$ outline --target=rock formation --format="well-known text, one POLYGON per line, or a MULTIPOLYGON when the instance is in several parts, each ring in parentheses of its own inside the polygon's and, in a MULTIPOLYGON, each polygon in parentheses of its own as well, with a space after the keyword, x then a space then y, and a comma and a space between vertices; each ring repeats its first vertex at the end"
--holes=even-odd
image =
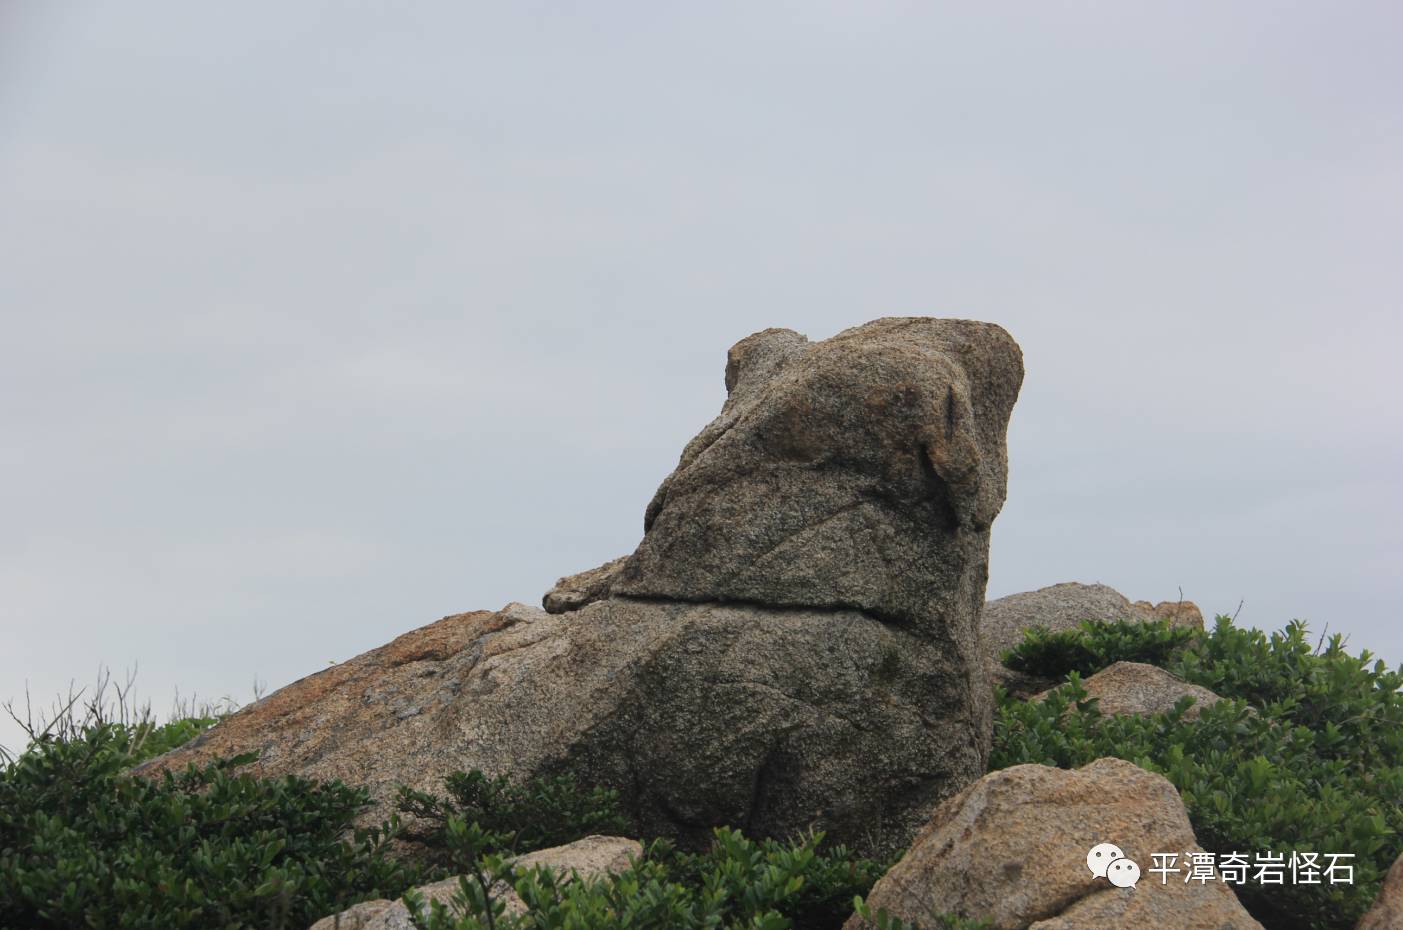
POLYGON ((1167 619, 1173 625, 1203 629, 1204 621, 1199 608, 1191 601, 1163 602, 1153 605, 1146 601, 1131 602, 1116 590, 1106 585, 1066 582, 989 601, 984 608, 981 623, 985 649, 995 659, 1021 642, 1026 630, 1034 627, 1056 632, 1074 629, 1084 620, 1148 622, 1167 619))
MULTIPOLYGON (((1125 715, 1146 715, 1169 712, 1183 696, 1193 697, 1196 702, 1185 711, 1184 720, 1197 719, 1205 708, 1222 699, 1209 689, 1185 682, 1169 672, 1156 666, 1142 663, 1124 661, 1115 663, 1083 680, 1082 685, 1089 699, 1096 699, 1101 713, 1108 716, 1125 715)), ((1032 697, 1036 701, 1044 700, 1051 690, 1032 697)))
MULTIPOLYGON (((942 912, 989 921, 993 930, 1102 930, 1125 927, 1170 928, 1177 930, 1261 930, 1222 880, 1183 882, 1183 875, 1151 874, 1154 853, 1175 853, 1182 870, 1190 853, 1201 852, 1177 792, 1168 780, 1118 759, 1100 759, 1074 772, 1036 765, 1018 765, 986 776, 938 808, 905 856, 873 888, 867 904, 925 927, 942 912), (1118 887, 1088 870, 1088 855, 1102 843, 1111 843, 1139 866, 1141 878, 1135 887, 1118 887)), ((871 925, 855 915, 844 930, 867 930, 871 925)))
POLYGON ((789 836, 814 826, 869 855, 900 851, 936 804, 984 773, 990 748, 991 702, 976 624, 986 582, 990 525, 1005 498, 1005 428, 1022 379, 1021 353, 996 325, 957 320, 887 319, 814 343, 789 330, 768 330, 737 343, 727 359, 728 398, 719 417, 691 442, 647 509, 644 540, 628 558, 563 581, 544 601, 553 614, 515 604, 500 612, 451 616, 346 663, 299 681, 225 721, 195 742, 145 766, 145 772, 257 749, 263 774, 293 773, 369 785, 383 817, 396 784, 436 791, 449 771, 475 769, 522 778, 563 772, 619 790, 639 835, 673 835, 688 843, 704 843, 714 825, 731 824, 755 835, 789 836))
POLYGON ((1172 625, 1203 629, 1204 621, 1199 608, 1191 601, 1151 603, 1144 601, 1131 602, 1116 590, 1105 585, 1067 582, 992 600, 985 604, 981 615, 980 630, 985 656, 991 679, 1013 693, 1027 696, 1052 686, 1054 682, 1010 670, 1002 665, 1002 655, 1022 642, 1026 631, 1034 627, 1055 632, 1072 630, 1085 620, 1148 622, 1167 619, 1172 625))
MULTIPOLYGON (((615 837, 591 836, 566 845, 538 851, 514 858, 513 865, 520 872, 543 866, 550 867, 559 874, 586 878, 625 871, 642 853, 642 845, 636 840, 615 837)), ((409 911, 402 901, 379 899, 358 904, 338 914, 328 916, 316 922, 309 930, 415 930, 409 911)), ((451 902, 459 888, 458 878, 451 878, 414 889, 423 897, 426 911, 431 901, 439 901, 452 910, 451 902)), ((526 912, 526 905, 504 881, 490 889, 492 899, 504 902, 507 916, 526 912)))
POLYGON ((676 470, 664 481, 646 510, 644 539, 611 584, 614 594, 685 601, 736 601, 768 606, 858 610, 877 619, 957 643, 975 640, 968 633, 983 604, 990 527, 1006 496, 1005 432, 1022 374, 1018 348, 999 327, 965 321, 891 319, 868 324, 815 344, 788 330, 768 330, 745 339, 730 351, 726 379, 729 395, 721 414, 686 447, 676 470))
POLYGON ((582 605, 569 593, 592 589, 594 599, 613 594, 681 601, 735 601, 769 606, 859 610, 886 622, 938 631, 968 623, 978 614, 987 573, 988 531, 1006 495, 1006 427, 1022 378, 1021 354, 1006 333, 991 324, 917 318, 879 320, 815 344, 789 330, 766 330, 739 342, 729 353, 726 380, 729 394, 720 416, 687 445, 677 469, 664 481, 646 511, 644 539, 633 556, 564 580, 547 597, 549 610, 582 605))

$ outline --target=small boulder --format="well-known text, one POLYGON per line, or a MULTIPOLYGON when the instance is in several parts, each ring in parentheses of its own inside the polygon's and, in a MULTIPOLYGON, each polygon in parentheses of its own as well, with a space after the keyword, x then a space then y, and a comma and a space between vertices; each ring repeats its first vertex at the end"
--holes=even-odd
POLYGON ((1055 682, 1009 669, 1001 663, 1003 654, 1021 643, 1027 630, 1037 628, 1055 632, 1072 630, 1085 620, 1146 622, 1168 620, 1172 625, 1203 629, 1204 621, 1199 608, 1191 601, 1169 601, 1153 604, 1147 601, 1132 602, 1113 588, 1099 583, 1088 585, 1072 581, 990 600, 984 605, 979 622, 982 649, 992 682, 1015 695, 1026 697, 1052 686, 1055 682))
POLYGON ((1355 930, 1400 930, 1403 926, 1403 856, 1399 856, 1387 874, 1375 902, 1357 926, 1355 930))
MULTIPOLYGON (((924 926, 940 913, 990 921, 993 930, 1105 930, 1109 927, 1159 927, 1180 930, 1261 930, 1261 925, 1247 914, 1228 885, 1219 880, 1184 883, 1182 876, 1152 875, 1153 853, 1175 853, 1182 868, 1188 854, 1201 852, 1178 793, 1168 780, 1119 759, 1103 758, 1074 771, 1024 764, 989 774, 940 806, 902 859, 875 885, 867 900, 874 913, 881 908, 904 920, 924 926), (1139 867, 1141 878, 1134 887, 1116 887, 1105 877, 1094 877, 1088 865, 1096 847, 1109 842, 1139 867)), ((869 930, 872 924, 854 914, 844 930, 869 930)))
MULTIPOLYGON (((1083 680, 1088 699, 1097 699, 1100 712, 1108 716, 1131 715, 1141 716, 1167 712, 1184 696, 1195 697, 1195 703, 1185 712, 1184 719, 1192 720, 1200 716, 1202 709, 1220 701, 1221 697, 1208 689, 1188 683, 1165 670, 1151 664, 1123 661, 1118 662, 1083 680)), ((1033 701, 1043 701, 1055 688, 1032 697, 1033 701)))
MULTIPOLYGON (((544 865, 563 875, 571 873, 586 878, 626 871, 631 865, 631 860, 641 857, 642 847, 638 841, 618 837, 590 836, 569 844, 537 851, 515 858, 512 863, 520 872, 544 865)), ((327 916, 313 924, 310 930, 415 930, 409 911, 401 900, 376 899, 358 904, 338 914, 327 916)), ((425 907, 432 901, 438 901, 451 908, 451 900, 460 887, 457 877, 415 888, 423 896, 425 907)), ((509 915, 524 913, 527 906, 504 881, 490 889, 493 897, 504 902, 509 915)))

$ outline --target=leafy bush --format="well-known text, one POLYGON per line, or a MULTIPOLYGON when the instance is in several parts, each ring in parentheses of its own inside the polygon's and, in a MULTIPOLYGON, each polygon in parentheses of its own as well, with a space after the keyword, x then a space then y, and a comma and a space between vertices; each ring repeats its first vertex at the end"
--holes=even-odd
MULTIPOLYGON (((295 778, 262 780, 232 772, 251 757, 238 757, 156 780, 128 775, 130 765, 205 727, 203 720, 180 726, 100 724, 60 739, 41 738, 0 775, 0 928, 36 930, 85 926, 126 930, 302 927, 363 900, 412 894, 411 887, 450 874, 444 869, 411 865, 393 856, 390 841, 405 838, 396 821, 372 830, 351 830, 352 820, 370 804, 365 790, 295 778)), ((503 915, 493 882, 511 872, 501 853, 565 843, 591 833, 618 832, 623 825, 615 792, 580 788, 570 778, 538 779, 519 785, 475 771, 450 776, 447 799, 404 790, 400 796, 407 812, 428 824, 420 840, 467 875, 460 886, 469 926, 508 927, 718 927, 838 929, 886 865, 853 857, 844 846, 821 850, 821 834, 793 843, 748 840, 735 831, 721 830, 708 853, 681 852, 665 840, 654 841, 634 870, 606 880, 570 883, 543 869, 513 877, 533 910, 516 925, 503 915)), ((420 917, 424 926, 453 927, 459 923, 439 907, 420 917)))
POLYGON ((1349 760, 1357 767, 1397 767, 1403 759, 1403 668, 1393 671, 1366 650, 1351 657, 1338 634, 1311 647, 1304 622, 1291 622, 1285 630, 1268 635, 1258 630, 1234 628, 1227 618, 1219 617, 1211 634, 1203 637, 1167 666, 1174 674, 1226 696, 1241 698, 1260 708, 1266 716, 1314 731, 1316 750, 1324 756, 1349 760))
MULTIPOLYGON (((129 671, 124 682, 114 682, 109 669, 101 666, 92 685, 76 690, 70 685, 67 697, 58 697, 48 712, 33 707, 26 690, 24 715, 16 709, 13 701, 6 702, 2 708, 27 735, 29 742, 66 742, 81 739, 90 730, 112 723, 111 738, 123 744, 120 750, 127 757, 129 765, 134 765, 183 745, 237 710, 239 705, 228 696, 218 701, 198 701, 193 697, 181 698, 177 691, 168 723, 159 724, 149 701, 139 702, 135 695, 135 669, 129 671)), ((10 764, 15 756, 0 745, 0 767, 10 764)), ((261 685, 255 681, 254 696, 256 701, 261 693, 261 685)))
MULTIPOLYGON (((405 896, 419 930, 676 930, 711 928, 746 928, 750 930, 837 930, 852 912, 854 896, 867 892, 886 867, 868 860, 854 860, 843 846, 821 851, 822 834, 816 833, 792 843, 751 841, 732 829, 717 829, 712 849, 702 854, 680 853, 666 840, 653 841, 633 867, 620 874, 567 881, 546 866, 516 872, 503 857, 486 853, 494 844, 491 834, 455 816, 447 824, 448 841, 460 860, 475 863, 459 883, 452 910, 435 901, 426 909, 417 895, 405 896), (509 884, 527 906, 525 914, 506 914, 501 893, 509 884)), ((902 924, 891 923, 892 930, 902 930, 902 924)))
POLYGON ((860 896, 853 903, 855 913, 868 921, 878 930, 988 930, 991 923, 987 920, 973 920, 950 914, 935 914, 922 925, 905 922, 891 915, 883 907, 874 912, 860 896))
POLYGON ((106 722, 65 740, 42 738, 0 773, 0 927, 28 930, 81 927, 161 930, 305 927, 318 918, 362 899, 396 896, 425 877, 421 871, 399 863, 385 853, 394 825, 347 834, 353 818, 369 806, 365 790, 289 777, 272 781, 230 774, 230 767, 251 759, 243 757, 155 780, 127 775, 135 750, 175 739, 192 727, 152 731, 143 742, 131 727, 106 722))
POLYGON ((747 890, 745 876, 766 872, 771 865, 777 865, 782 873, 798 875, 803 883, 782 910, 798 927, 840 927, 851 914, 853 895, 865 894, 891 864, 855 857, 847 847, 840 845, 823 848, 823 833, 814 833, 793 844, 770 839, 750 841, 734 830, 717 830, 712 848, 704 853, 677 852, 667 843, 654 843, 652 856, 665 865, 674 880, 690 887, 705 888, 717 870, 730 869, 731 890, 743 900, 764 894, 747 890), (730 863, 742 863, 738 869, 730 863))
MULTIPOLYGON (((1394 673, 1365 653, 1357 658, 1347 655, 1338 636, 1323 650, 1309 646, 1304 624, 1294 623, 1275 635, 1235 628, 1221 616, 1211 634, 1199 634, 1168 655, 1165 665, 1185 679, 1211 688, 1228 700, 1203 709, 1198 721, 1183 720, 1188 698, 1170 713, 1144 717, 1103 717, 1089 700, 1077 674, 1043 703, 1023 703, 1000 693, 992 768, 1030 762, 1073 768, 1103 756, 1116 756, 1166 776, 1181 793, 1200 844, 1209 851, 1354 853, 1354 884, 1263 886, 1251 883, 1234 888, 1247 909, 1270 930, 1344 930, 1353 926, 1377 893, 1379 880, 1403 847, 1403 668, 1394 673)), ((1123 640, 1118 629, 1090 626, 1075 634, 1087 654, 1110 655, 1123 640)))
POLYGON ((129 745, 126 751, 130 765, 136 765, 183 745, 219 722, 219 718, 206 716, 180 719, 161 724, 146 721, 126 729, 129 745))
POLYGON ((489 842, 485 852, 508 851, 522 853, 569 843, 592 834, 620 834, 630 827, 620 808, 618 792, 598 787, 583 790, 570 775, 536 779, 518 785, 504 776, 489 778, 478 770, 451 773, 445 780, 448 798, 401 787, 397 803, 399 811, 412 817, 403 838, 422 846, 428 860, 445 865, 455 862, 455 849, 448 832, 449 821, 455 817, 481 827, 489 842))
POLYGON ((1044 678, 1061 679, 1072 672, 1088 676, 1118 661, 1131 661, 1162 665, 1202 634, 1194 628, 1170 626, 1165 620, 1151 623, 1087 620, 1072 630, 1056 632, 1033 628, 1026 631, 1024 641, 1003 655, 1003 664, 1011 669, 1044 678))

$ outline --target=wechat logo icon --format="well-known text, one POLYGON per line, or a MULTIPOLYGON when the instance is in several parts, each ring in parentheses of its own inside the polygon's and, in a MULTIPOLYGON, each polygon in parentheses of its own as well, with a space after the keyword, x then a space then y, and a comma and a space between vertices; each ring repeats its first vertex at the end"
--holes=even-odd
POLYGON ((1137 863, 1127 858, 1121 848, 1111 843, 1102 843, 1093 847, 1087 854, 1087 865, 1092 874, 1092 879, 1105 878, 1114 886, 1122 888, 1134 888, 1140 877, 1140 869, 1137 863))

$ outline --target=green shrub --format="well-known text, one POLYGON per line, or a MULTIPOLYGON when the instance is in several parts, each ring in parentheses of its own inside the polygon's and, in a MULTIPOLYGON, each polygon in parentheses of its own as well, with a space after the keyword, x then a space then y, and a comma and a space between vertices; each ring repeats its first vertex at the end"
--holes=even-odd
POLYGON ((158 725, 152 722, 144 722, 128 728, 130 746, 127 752, 130 762, 133 766, 183 745, 219 722, 219 718, 206 716, 185 718, 158 725))
MULTIPOLYGON (((131 767, 181 746, 219 722, 219 718, 205 716, 182 718, 158 725, 151 717, 145 717, 134 723, 121 723, 113 722, 91 723, 73 728, 63 736, 46 735, 31 743, 62 743, 82 738, 84 733, 100 726, 107 725, 108 752, 124 757, 126 766, 131 767)), ((6 756, 0 759, 0 763, 8 764, 13 760, 6 756)))
POLYGON ((889 914, 883 907, 874 912, 860 896, 853 901, 853 912, 869 921, 878 930, 987 930, 990 926, 989 920, 973 920, 950 914, 936 914, 919 923, 906 922, 889 914))
POLYGON ((1150 623, 1087 620, 1072 630, 1052 632, 1037 627, 1026 631, 1024 641, 1003 655, 1003 664, 1011 669, 1044 678, 1061 679, 1073 671, 1087 677, 1119 660, 1163 665, 1190 643, 1202 637, 1201 631, 1187 627, 1174 627, 1163 621, 1150 623))
POLYGON ((321 784, 295 777, 264 781, 229 771, 248 756, 154 780, 125 774, 134 760, 133 747, 153 747, 182 735, 180 728, 149 734, 143 742, 131 727, 107 722, 64 740, 40 739, 0 773, 0 927, 15 930, 86 927, 143 930, 304 928, 320 917, 363 899, 396 896, 426 876, 386 855, 393 828, 349 831, 353 818, 369 806, 368 793, 335 783, 321 784))
POLYGON ((746 928, 750 930, 837 930, 852 912, 854 896, 866 893, 885 868, 882 864, 853 858, 843 846, 821 851, 822 834, 814 834, 792 843, 751 841, 732 829, 717 829, 712 849, 702 854, 679 853, 668 841, 653 841, 632 868, 615 875, 568 881, 546 867, 516 871, 501 856, 486 854, 494 842, 490 834, 456 816, 449 819, 447 834, 458 858, 475 864, 461 880, 451 910, 434 901, 427 909, 416 895, 405 896, 419 930, 698 930, 702 928, 746 928), (528 908, 524 915, 505 914, 497 882, 509 882, 528 908))
POLYGON ((753 893, 745 887, 749 879, 738 876, 757 875, 777 863, 784 872, 801 876, 802 885, 786 904, 782 911, 798 927, 840 927, 851 913, 853 895, 865 894, 886 871, 890 864, 857 857, 843 844, 824 848, 821 833, 814 833, 797 842, 787 843, 771 839, 751 841, 732 830, 718 830, 712 847, 705 853, 678 852, 668 843, 655 843, 652 856, 665 865, 673 880, 687 886, 705 888, 711 876, 719 870, 730 870, 732 891, 743 900, 753 893), (738 870, 733 863, 743 863, 738 870))
POLYGON ((421 846, 428 861, 444 865, 453 864, 456 856, 448 835, 448 823, 453 817, 479 825, 490 840, 486 852, 503 851, 521 853, 569 843, 592 834, 620 834, 630 827, 620 808, 618 792, 606 788, 581 789, 572 776, 564 775, 516 783, 504 776, 490 778, 478 770, 451 773, 445 780, 447 798, 401 787, 397 802, 398 811, 410 816, 403 838, 421 846))
POLYGON ((1393 671, 1366 650, 1356 657, 1347 652, 1338 634, 1311 646, 1305 623, 1293 622, 1282 631, 1268 635, 1259 630, 1235 628, 1226 617, 1218 617, 1213 632, 1179 654, 1167 667, 1185 680, 1207 687, 1222 695, 1246 700, 1272 718, 1312 730, 1317 751, 1324 756, 1348 760, 1357 768, 1398 766, 1403 758, 1403 668, 1393 671))
MULTIPOLYGON (((215 702, 176 697, 169 722, 159 725, 149 702, 139 703, 134 694, 135 669, 128 673, 125 683, 114 683, 109 669, 100 667, 93 685, 75 690, 71 685, 66 698, 58 697, 48 713, 33 708, 26 693, 24 715, 18 712, 11 700, 1 707, 27 735, 27 743, 42 741, 65 742, 81 738, 88 730, 113 723, 112 739, 123 743, 122 751, 132 766, 184 744, 235 711, 238 706, 230 697, 215 702)), ((0 745, 0 768, 9 765, 16 757, 0 745)), ((260 687, 255 683, 255 697, 260 687)))
MULTIPOLYGON (((127 774, 132 763, 204 728, 203 720, 179 727, 103 723, 59 739, 41 738, 0 775, 0 928, 32 930, 81 926, 143 930, 195 928, 298 928, 366 899, 404 896, 413 886, 448 875, 446 869, 411 865, 392 856, 390 841, 405 838, 396 821, 374 830, 351 830, 352 820, 370 805, 365 790, 291 777, 264 780, 232 773, 247 755, 151 780, 127 774)), ((534 780, 519 785, 475 771, 450 775, 446 799, 404 790, 400 802, 427 827, 420 840, 468 876, 459 884, 470 927, 717 927, 839 929, 851 912, 854 896, 867 893, 886 865, 853 857, 845 847, 821 849, 821 834, 793 843, 748 840, 733 830, 719 830, 711 851, 691 854, 658 839, 629 873, 597 882, 569 883, 543 869, 513 877, 532 908, 526 923, 512 924, 487 889, 511 871, 500 853, 555 845, 624 826, 614 791, 580 788, 568 777, 534 780)), ((420 917, 422 925, 444 928, 459 924, 438 906, 420 917)))
MULTIPOLYGON (((1376 895, 1380 878, 1403 848, 1403 669, 1393 672, 1367 654, 1351 658, 1336 636, 1323 651, 1309 646, 1303 624, 1294 623, 1276 635, 1234 628, 1228 618, 1219 618, 1211 634, 1201 634, 1171 653, 1165 663, 1179 676, 1210 688, 1229 699, 1204 709, 1198 721, 1183 720, 1188 698, 1172 712, 1148 717, 1102 717, 1081 686, 1079 674, 1042 703, 1024 703, 1000 693, 992 768, 1030 762, 1074 768, 1104 756, 1119 757, 1166 776, 1181 793, 1200 844, 1211 852, 1354 853, 1354 884, 1263 886, 1251 883, 1234 887, 1246 908, 1270 930, 1348 930, 1376 895)), ((1077 633, 1090 654, 1108 654, 1120 631, 1090 626, 1077 633)))

